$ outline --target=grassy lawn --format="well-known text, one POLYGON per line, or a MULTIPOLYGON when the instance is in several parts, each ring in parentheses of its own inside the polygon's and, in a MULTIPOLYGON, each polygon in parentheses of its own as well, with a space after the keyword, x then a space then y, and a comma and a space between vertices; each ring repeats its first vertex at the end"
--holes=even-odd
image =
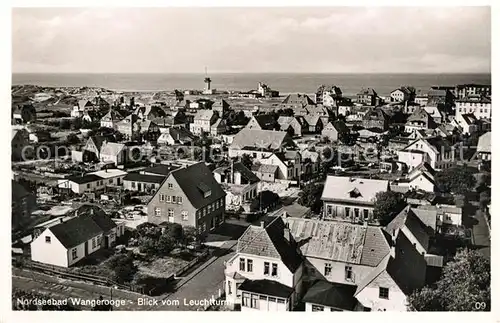
POLYGON ((184 266, 189 263, 189 261, 174 257, 170 257, 165 257, 157 258, 150 261, 137 261, 136 264, 138 268, 138 273, 135 275, 139 274, 156 277, 160 277, 167 278, 176 272, 184 266))

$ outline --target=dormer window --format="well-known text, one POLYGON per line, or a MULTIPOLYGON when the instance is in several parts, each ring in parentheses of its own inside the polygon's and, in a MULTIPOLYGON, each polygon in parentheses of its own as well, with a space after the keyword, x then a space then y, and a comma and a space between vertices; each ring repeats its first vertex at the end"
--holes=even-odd
POLYGON ((211 188, 207 185, 205 183, 201 182, 198 186, 198 189, 202 192, 204 197, 206 198, 210 196, 211 196, 211 188))
POLYGON ((355 188, 349 192, 350 197, 352 198, 356 198, 360 196, 361 196, 361 194, 357 188, 355 188))

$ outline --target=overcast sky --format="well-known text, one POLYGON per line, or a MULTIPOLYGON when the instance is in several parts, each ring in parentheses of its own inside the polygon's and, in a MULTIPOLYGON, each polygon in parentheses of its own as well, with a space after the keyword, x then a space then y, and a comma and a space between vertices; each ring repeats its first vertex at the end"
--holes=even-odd
POLYGON ((206 65, 210 72, 292 72, 370 73, 391 72, 446 73, 491 72, 491 26, 490 9, 486 7, 435 8, 431 7, 411 8, 350 8, 230 8, 200 8, 120 9, 104 8, 82 9, 13 9, 13 72, 69 72, 190 73, 203 73, 206 65))

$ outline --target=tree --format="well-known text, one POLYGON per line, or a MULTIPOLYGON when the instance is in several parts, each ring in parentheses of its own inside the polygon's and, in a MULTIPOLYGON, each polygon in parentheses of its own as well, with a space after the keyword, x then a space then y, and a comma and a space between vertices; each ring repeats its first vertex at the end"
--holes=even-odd
POLYGON ((465 249, 458 252, 453 259, 444 268, 440 280, 436 283, 434 287, 425 287, 412 293, 409 297, 409 302, 414 310, 419 311, 475 311, 480 310, 489 311, 491 300, 491 269, 489 260, 476 250, 465 249))
POLYGON ((183 242, 185 246, 186 246, 191 243, 196 241, 197 239, 197 231, 195 227, 191 226, 185 226, 183 230, 183 242))
POLYGON ((319 213, 322 205, 321 196, 324 188, 324 184, 318 183, 312 183, 305 186, 302 192, 299 193, 299 197, 298 202, 301 205, 311 208, 312 212, 319 213))
POLYGON ((165 229, 165 231, 164 235, 166 235, 173 239, 174 241, 178 243, 182 242, 183 238, 183 230, 182 225, 181 225, 177 223, 168 223, 165 229))
POLYGON ((463 194, 473 190, 475 186, 476 182, 474 175, 474 170, 465 166, 458 166, 449 168, 437 173, 436 176, 436 183, 441 191, 447 193, 451 192, 457 194, 463 194))
POLYGON ((83 124, 81 118, 74 118, 72 121, 70 126, 71 130, 77 130, 81 129, 83 124))
POLYGON ((119 283, 128 282, 132 280, 134 276, 137 271, 137 267, 134 263, 134 258, 132 253, 128 253, 126 254, 117 254, 111 257, 108 261, 108 267, 114 270, 114 276, 115 280, 119 283))
POLYGON ((163 234, 160 238, 157 243, 157 254, 159 255, 166 256, 170 254, 170 252, 174 249, 176 241, 170 236, 167 234, 163 234))
POLYGON ((381 225, 387 225, 406 205, 404 197, 402 193, 391 191, 386 191, 384 192, 380 192, 376 194, 376 199, 373 212, 375 218, 378 219, 381 225))
POLYGON ((480 205, 483 210, 486 209, 487 205, 490 203, 491 199, 490 193, 489 190, 485 190, 481 192, 479 197, 480 201, 480 205))

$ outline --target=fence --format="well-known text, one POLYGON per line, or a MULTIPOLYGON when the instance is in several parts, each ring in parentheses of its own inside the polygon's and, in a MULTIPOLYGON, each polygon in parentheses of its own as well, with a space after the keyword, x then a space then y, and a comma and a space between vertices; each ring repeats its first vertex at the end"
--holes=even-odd
POLYGON ((12 264, 21 267, 30 270, 71 279, 75 279, 107 287, 114 287, 123 290, 152 296, 155 295, 159 295, 170 287, 174 281, 174 274, 167 278, 155 279, 149 281, 145 281, 141 284, 119 283, 108 278, 96 275, 92 275, 83 273, 75 273, 64 267, 45 264, 26 259, 22 261, 22 264, 18 263, 14 258, 12 264))
POLYGON ((195 259, 191 261, 176 272, 175 271, 174 277, 180 277, 185 274, 189 272, 194 266, 208 257, 209 253, 208 249, 207 251, 206 249, 202 254, 196 257, 195 259))

